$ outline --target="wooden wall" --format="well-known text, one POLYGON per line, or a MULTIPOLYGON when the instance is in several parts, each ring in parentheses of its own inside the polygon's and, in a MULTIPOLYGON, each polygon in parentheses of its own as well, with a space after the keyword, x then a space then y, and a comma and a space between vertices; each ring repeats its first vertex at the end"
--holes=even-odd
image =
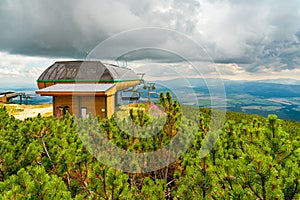
POLYGON ((58 113, 58 112, 62 112, 62 109, 58 109, 60 108, 58 107, 63 108, 66 106, 70 107, 69 108, 69 113, 72 115, 79 116, 80 111, 81 113, 81 108, 86 108, 87 110, 87 114, 100 117, 103 118, 106 116, 106 112, 108 117, 112 116, 114 112, 114 95, 112 95, 107 97, 84 96, 57 96, 53 97, 53 112, 56 117, 58 113))
POLYGON ((107 115, 109 118, 112 117, 115 111, 115 95, 109 95, 111 96, 107 96, 107 115))
MULTIPOLYGON (((72 96, 53 96, 53 110, 54 116, 57 116, 58 113, 63 114, 59 112, 63 111, 59 108, 64 108, 65 106, 69 106, 69 110, 70 114, 74 115, 78 115, 78 111, 77 113, 78 107, 77 110, 75 106, 74 108, 73 105, 72 100, 73 102, 72 96)), ((77 105, 78 103, 79 102, 74 102, 74 105, 77 105)), ((74 101, 76 100, 75 98, 74 101)))
POLYGON ((2 96, 4 97, 0 97, 0 102, 6 103, 8 100, 6 96, 2 96))
POLYGON ((137 81, 127 81, 114 83, 116 84, 116 90, 119 91, 132 87, 134 87, 140 84, 140 80, 135 80, 137 81))

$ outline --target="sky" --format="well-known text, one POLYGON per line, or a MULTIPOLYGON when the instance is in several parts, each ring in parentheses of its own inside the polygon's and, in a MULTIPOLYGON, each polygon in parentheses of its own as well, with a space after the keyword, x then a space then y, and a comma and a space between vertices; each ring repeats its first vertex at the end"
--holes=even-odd
POLYGON ((0 83, 2 87, 6 84, 34 84, 41 72, 58 60, 98 59, 122 65, 122 60, 128 60, 127 64, 138 72, 146 72, 149 78, 166 79, 184 75, 186 77, 218 77, 236 80, 248 80, 286 78, 300 79, 300 5, 298 0, 204 0, 113 0, 63 0, 59 1, 47 0, 0 0, 0 83))

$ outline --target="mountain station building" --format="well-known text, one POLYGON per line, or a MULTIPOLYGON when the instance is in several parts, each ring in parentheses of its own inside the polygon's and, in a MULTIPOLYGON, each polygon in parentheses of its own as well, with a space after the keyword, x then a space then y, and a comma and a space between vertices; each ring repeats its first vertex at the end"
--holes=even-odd
POLYGON ((110 117, 114 114, 115 108, 118 103, 118 97, 120 92, 129 88, 133 88, 141 83, 141 78, 132 70, 126 67, 120 67, 115 65, 103 63, 99 61, 65 61, 61 62, 56 62, 45 70, 40 76, 37 81, 38 89, 35 93, 45 96, 53 96, 53 114, 56 116, 60 116, 68 112, 74 116, 86 118, 89 114, 103 118, 104 117, 110 117))

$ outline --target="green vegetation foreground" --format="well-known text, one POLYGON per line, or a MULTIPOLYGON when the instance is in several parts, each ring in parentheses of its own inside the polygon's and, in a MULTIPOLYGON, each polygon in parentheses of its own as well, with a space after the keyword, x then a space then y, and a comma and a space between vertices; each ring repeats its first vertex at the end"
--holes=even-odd
MULTIPOLYGON (((227 113, 227 120, 214 148, 206 157, 200 158, 199 153, 201 143, 209 129, 209 123, 211 110, 205 109, 197 110, 199 119, 197 124, 189 124, 188 119, 180 119, 180 112, 182 108, 168 95, 160 95, 160 101, 164 103, 164 107, 167 112, 167 121, 165 127, 154 136, 144 139, 135 138, 126 134, 118 128, 114 119, 88 119, 99 124, 109 139, 118 146, 129 151, 139 152, 159 149, 166 144, 177 134, 179 120, 188 122, 182 126, 186 132, 193 130, 189 127, 198 127, 196 138, 189 149, 174 163, 162 169, 144 174, 136 174, 124 173, 109 167, 105 166, 89 153, 81 141, 76 129, 76 120, 69 115, 64 116, 58 120, 54 117, 46 118, 40 117, 32 118, 21 121, 9 115, 4 107, 0 108, 0 199, 200 199, 290 199, 300 199, 299 173, 300 163, 300 145, 299 141, 300 123, 279 120, 275 115, 271 115, 266 119, 261 117, 236 113, 227 113)), ((130 119, 142 126, 148 123, 149 117, 146 112, 140 110, 136 113, 130 110, 130 119)), ((193 108, 186 109, 190 112, 196 112, 193 108)), ((148 131, 153 131, 154 127, 150 127, 148 131)))

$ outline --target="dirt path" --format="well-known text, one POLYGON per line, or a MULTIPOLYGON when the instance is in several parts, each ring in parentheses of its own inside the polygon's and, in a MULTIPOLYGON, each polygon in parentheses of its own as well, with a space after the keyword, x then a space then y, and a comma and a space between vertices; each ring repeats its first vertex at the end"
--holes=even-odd
POLYGON ((51 104, 37 105, 27 105, 9 104, 5 104, 4 106, 6 107, 9 114, 14 116, 17 119, 23 120, 27 118, 36 117, 39 113, 43 116, 51 116, 53 113, 53 109, 51 104))
POLYGON ((17 114, 14 115, 14 117, 18 119, 23 120, 27 118, 36 117, 39 113, 43 116, 48 115, 50 112, 52 115, 52 105, 51 107, 43 108, 26 108, 21 112, 17 114))

